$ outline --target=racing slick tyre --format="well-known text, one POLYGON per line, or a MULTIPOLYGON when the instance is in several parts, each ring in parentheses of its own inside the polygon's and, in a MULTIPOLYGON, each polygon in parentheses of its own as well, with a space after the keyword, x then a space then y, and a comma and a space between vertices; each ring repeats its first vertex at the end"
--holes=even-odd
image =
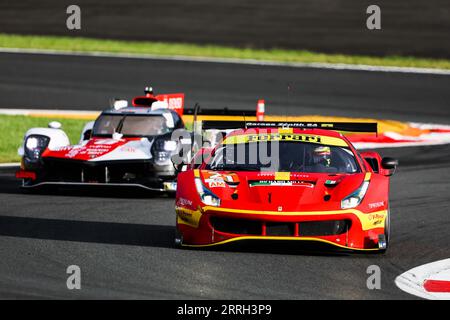
POLYGON ((384 230, 385 230, 384 235, 385 246, 384 248, 379 250, 379 253, 383 254, 386 253, 387 249, 389 248, 390 232, 390 210, 388 210, 387 217, 386 215, 384 230))

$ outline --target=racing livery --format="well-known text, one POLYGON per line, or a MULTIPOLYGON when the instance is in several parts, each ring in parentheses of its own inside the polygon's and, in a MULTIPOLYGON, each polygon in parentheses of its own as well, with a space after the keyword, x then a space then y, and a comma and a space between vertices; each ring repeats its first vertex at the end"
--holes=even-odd
POLYGON ((155 191, 175 192, 176 186, 176 172, 170 157, 179 151, 183 141, 171 141, 172 133, 176 130, 186 130, 181 115, 184 99, 184 94, 154 96, 151 88, 146 88, 146 96, 133 98, 133 106, 128 106, 127 101, 120 100, 115 103, 113 108, 103 111, 94 122, 87 123, 83 130, 79 144, 71 145, 67 136, 61 128, 59 123, 50 123, 48 128, 32 128, 25 133, 24 143, 19 149, 19 153, 22 157, 21 168, 15 176, 23 180, 23 187, 28 188, 46 185, 70 185, 125 186, 137 187, 155 191), (176 103, 171 103, 171 98, 175 99, 176 103))
POLYGON ((177 232, 175 241, 177 245, 199 247, 223 244, 239 240, 277 240, 322 242, 346 250, 369 250, 385 252, 389 241, 389 180, 397 165, 397 160, 390 158, 381 158, 377 152, 358 152, 344 135, 334 130, 376 131, 376 124, 273 123, 257 122, 244 124, 242 129, 233 131, 214 147, 199 151, 204 157, 200 164, 191 163, 188 170, 179 174, 175 207, 177 218, 176 224, 177 232))

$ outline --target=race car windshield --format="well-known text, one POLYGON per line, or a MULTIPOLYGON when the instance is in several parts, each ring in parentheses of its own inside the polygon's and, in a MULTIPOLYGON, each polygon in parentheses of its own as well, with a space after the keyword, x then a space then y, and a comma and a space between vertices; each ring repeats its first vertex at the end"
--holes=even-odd
POLYGON ((279 141, 281 142, 266 142, 234 144, 220 145, 216 151, 206 169, 222 171, 267 171, 290 172, 323 173, 353 173, 360 172, 360 168, 353 153, 349 148, 334 146, 329 146, 311 143, 279 141))
POLYGON ((122 133, 125 137, 146 136, 151 136, 162 135, 170 132, 170 128, 167 127, 166 120, 163 116, 151 116, 147 115, 143 116, 139 115, 102 115, 96 120, 93 130, 93 136, 102 136, 100 137, 111 136, 115 132, 122 133))

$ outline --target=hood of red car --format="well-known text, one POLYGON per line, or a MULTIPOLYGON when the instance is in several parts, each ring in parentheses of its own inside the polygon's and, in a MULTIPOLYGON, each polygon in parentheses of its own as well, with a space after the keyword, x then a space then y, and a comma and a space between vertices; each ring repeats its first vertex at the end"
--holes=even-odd
POLYGON ((213 193, 221 199, 221 206, 226 207, 252 210, 275 211, 308 211, 327 210, 340 210, 340 201, 358 188, 364 180, 364 173, 346 174, 304 173, 274 172, 231 172, 202 170, 201 174, 204 185, 213 193))

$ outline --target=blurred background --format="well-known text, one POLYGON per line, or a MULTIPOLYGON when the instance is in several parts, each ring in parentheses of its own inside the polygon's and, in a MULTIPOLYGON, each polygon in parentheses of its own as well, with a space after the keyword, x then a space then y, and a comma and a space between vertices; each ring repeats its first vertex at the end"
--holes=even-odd
POLYGON ((255 48, 282 48, 303 49, 328 53, 360 54, 381 56, 388 55, 408 55, 420 57, 450 58, 450 4, 448 0, 376 0, 272 0, 268 1, 252 0, 230 0, 224 1, 202 0, 76 0, 1 0, 0 5, 0 32, 5 33, 83 36, 87 37, 209 44, 216 44, 255 48), (72 32, 67 29, 65 23, 67 16, 65 9, 72 4, 78 4, 82 10, 82 27, 81 31, 72 32), (371 31, 366 28, 366 9, 371 3, 381 7, 381 30, 371 31))

